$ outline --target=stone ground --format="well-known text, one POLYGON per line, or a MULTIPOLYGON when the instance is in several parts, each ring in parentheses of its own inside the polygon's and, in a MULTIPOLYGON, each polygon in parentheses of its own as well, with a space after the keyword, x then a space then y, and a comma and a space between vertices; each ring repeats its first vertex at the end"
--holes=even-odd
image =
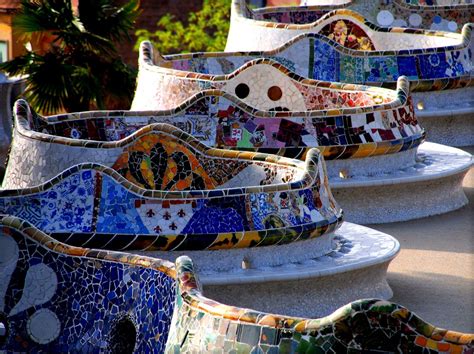
MULTIPOLYGON (((439 327, 465 332, 474 333, 474 166, 463 181, 464 188, 470 202, 467 206, 447 214, 405 222, 369 226, 393 236, 401 243, 401 251, 389 266, 388 281, 394 293, 391 300, 404 306, 413 311, 425 320, 439 327)), ((474 155, 474 146, 463 149, 474 155)))

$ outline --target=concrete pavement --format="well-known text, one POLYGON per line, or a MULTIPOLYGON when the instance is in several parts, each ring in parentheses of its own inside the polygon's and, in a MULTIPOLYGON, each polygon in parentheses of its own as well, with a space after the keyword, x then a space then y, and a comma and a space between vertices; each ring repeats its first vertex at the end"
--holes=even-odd
MULTIPOLYGON (((405 222, 369 226, 393 236, 401 243, 401 251, 389 267, 388 281, 394 292, 394 296, 391 300, 408 308, 416 313, 425 320, 437 326, 452 330, 474 333, 474 168, 472 168, 462 183, 470 202, 467 206, 451 213, 405 222)), ((463 149, 474 154, 474 146, 463 149)))

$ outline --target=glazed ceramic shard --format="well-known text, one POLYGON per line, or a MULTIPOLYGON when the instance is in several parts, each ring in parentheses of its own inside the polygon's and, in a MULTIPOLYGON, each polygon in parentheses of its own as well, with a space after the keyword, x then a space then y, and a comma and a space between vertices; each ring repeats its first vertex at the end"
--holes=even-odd
POLYGON ((348 9, 356 11, 372 22, 382 27, 396 26, 401 27, 420 28, 453 32, 459 32, 465 23, 474 22, 474 6, 472 0, 436 0, 432 1, 418 0, 399 0, 387 1, 355 0, 301 0, 300 4, 305 6, 278 8, 264 8, 251 10, 250 13, 254 19, 302 24, 313 22, 331 10, 340 9, 348 9))
MULTIPOLYGON (((100 248, 121 249, 174 250, 190 250, 249 247, 282 244, 316 237, 336 230, 343 214, 331 195, 322 158, 316 149, 309 150, 305 162, 271 155, 237 151, 230 151, 208 148, 186 133, 168 124, 147 125, 119 142, 102 142, 62 138, 64 144, 88 145, 96 148, 82 149, 77 157, 84 162, 91 161, 107 164, 104 156, 114 153, 113 164, 109 167, 92 163, 71 167, 46 183, 32 188, 0 191, 0 212, 25 218, 40 229, 69 244, 100 248)), ((110 121, 88 121, 89 128, 101 122, 109 125, 110 121)), ((74 149, 68 149, 68 156, 73 155, 74 149)))
POLYGON ((251 352, 262 350, 281 352, 302 352, 339 353, 352 351, 371 352, 398 352, 402 347, 404 352, 413 352, 425 350, 436 350, 442 352, 470 353, 474 345, 474 335, 455 332, 437 328, 427 323, 402 306, 386 301, 373 299, 354 301, 326 317, 315 319, 293 318, 224 305, 204 297, 199 288, 199 283, 194 275, 193 266, 189 258, 183 257, 176 261, 178 280, 177 303, 173 319, 173 323, 166 349, 166 353, 187 352, 200 352, 217 350, 251 352))
POLYGON ((0 301, 4 305, 0 312, 0 328, 4 328, 4 332, 0 332, 0 351, 13 352, 130 352, 163 352, 167 341, 175 300, 176 272, 173 264, 156 258, 113 252, 74 247, 59 242, 23 220, 10 216, 0 215, 0 247, 17 248, 13 271, 4 272, 9 266, 0 260, 0 275, 5 274, 0 301), (32 306, 26 306, 25 299, 29 299, 32 306))

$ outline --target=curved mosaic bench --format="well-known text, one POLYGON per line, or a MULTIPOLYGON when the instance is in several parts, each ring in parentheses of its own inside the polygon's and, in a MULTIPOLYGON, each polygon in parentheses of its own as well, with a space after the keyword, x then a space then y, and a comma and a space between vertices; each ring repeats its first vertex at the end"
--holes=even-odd
MULTIPOLYGON (((170 56, 168 60, 157 56, 157 61, 153 60, 153 49, 150 43, 144 42, 141 47, 140 70, 137 89, 131 109, 152 110, 162 109, 172 104, 178 104, 194 95, 213 96, 201 103, 199 108, 191 107, 188 101, 172 111, 177 118, 166 120, 174 124, 182 120, 183 110, 186 106, 185 120, 196 122, 188 124, 188 133, 195 134, 192 130, 197 124, 197 116, 208 117, 206 136, 213 137, 206 140, 206 144, 233 149, 238 148, 269 152, 302 158, 309 147, 319 147, 326 160, 342 160, 394 154, 390 162, 381 167, 370 162, 372 173, 387 172, 395 166, 407 166, 414 162, 415 148, 424 140, 424 132, 417 123, 410 100, 407 79, 400 78, 396 91, 364 86, 324 82, 305 79, 294 74, 280 64, 268 59, 251 60, 230 74, 220 73, 225 62, 228 68, 234 68, 248 60, 248 57, 237 57, 226 53, 170 56), (251 108, 259 106, 262 110, 251 108)), ((367 174, 367 166, 357 168, 363 164, 369 165, 369 160, 360 160, 350 166, 350 161, 338 163, 345 165, 336 170, 329 165, 329 177, 338 176, 341 168, 350 170, 353 175, 367 174)))
POLYGON ((392 26, 418 28, 455 32, 459 32, 465 23, 474 22, 474 4, 468 0, 453 1, 433 0, 435 1, 403 0, 379 1, 375 3, 370 0, 345 0, 339 1, 329 0, 325 1, 315 0, 301 0, 300 4, 305 6, 278 8, 266 8, 251 10, 254 19, 304 24, 315 21, 330 10, 339 9, 350 9, 358 12, 372 22, 384 27, 392 26))
MULTIPOLYGON (((313 21, 300 23, 302 16, 296 16, 293 23, 290 18, 280 23, 278 16, 263 20, 258 18, 248 9, 244 0, 233 0, 231 11, 231 24, 228 39, 226 46, 226 51, 237 51, 241 50, 252 51, 272 50, 282 45, 297 35, 304 33, 319 33, 332 38, 343 46, 351 49, 363 51, 387 51, 392 52, 408 50, 428 50, 432 48, 440 48, 448 46, 458 46, 464 44, 464 35, 456 33, 397 27, 382 28, 358 13, 349 9, 339 9, 330 11, 313 21)), ((287 16, 293 8, 281 8, 283 16, 287 16)))
POLYGON ((230 31, 226 51, 246 51, 265 50, 274 52, 286 59, 284 64, 298 74, 314 79, 362 84, 393 86, 399 75, 406 75, 412 83, 413 98, 417 112, 417 116, 433 141, 455 146, 474 145, 473 134, 468 134, 474 127, 474 90, 472 77, 474 71, 473 60, 474 44, 471 24, 464 25, 461 33, 438 32, 394 27, 390 28, 380 28, 353 11, 345 9, 332 11, 315 22, 303 25, 254 20, 240 7, 245 5, 238 0, 234 0, 230 31), (291 43, 300 41, 296 50, 291 56, 291 43))
POLYGON ((175 301, 176 272, 173 263, 153 258, 122 253, 74 247, 60 243, 27 222, 11 216, 0 215, 0 351, 17 352, 102 352, 131 353, 134 349, 138 352, 164 352, 175 301))
MULTIPOLYGON (((316 149, 308 152, 306 162, 264 154, 209 149, 190 136, 170 125, 159 124, 143 128, 120 144, 115 144, 117 156, 113 168, 91 163, 75 165, 42 185, 23 189, 0 189, 0 213, 22 217, 60 241, 76 246, 100 248, 144 250, 200 250, 265 246, 315 238, 336 230, 342 218, 342 212, 335 202, 329 189, 323 161, 316 149)), ((91 155, 101 155, 97 147, 77 157, 85 161, 92 160, 91 155)), ((107 155, 111 149, 103 149, 107 155)))
MULTIPOLYGON (((234 144, 241 149, 267 149, 276 146, 280 148, 275 153, 300 158, 299 150, 285 145, 295 144, 315 146, 322 150, 328 166, 328 174, 338 201, 346 212, 347 220, 362 223, 401 221, 446 212, 459 208, 467 203, 462 187, 462 180, 471 165, 471 156, 461 151, 434 144, 423 144, 417 153, 418 144, 422 137, 409 101, 406 80, 400 78, 397 83, 399 102, 405 102, 403 110, 390 109, 379 111, 375 105, 372 112, 367 107, 351 108, 340 107, 337 111, 328 107, 324 110, 300 112, 265 112, 255 111, 251 125, 247 123, 245 114, 228 105, 221 97, 213 99, 197 113, 204 117, 221 117, 217 129, 225 139, 207 140, 207 144, 232 148, 234 144), (369 131, 385 139, 398 130, 378 130, 382 127, 399 127, 400 116, 405 123, 404 146, 395 140, 376 143, 381 147, 374 150, 364 134, 369 131), (310 136, 304 134, 314 127, 318 140, 304 140, 310 136), (418 141, 410 144, 410 135, 418 141), (324 146, 336 142, 341 145, 324 146), (333 113, 337 122, 333 126, 333 113), (319 117, 309 121, 308 117, 319 117), (414 199, 420 202, 413 204, 414 199), (340 135, 344 130, 345 136, 340 135)), ((252 106, 260 104, 251 97, 268 97, 264 103, 267 109, 285 105, 279 100, 272 102, 269 95, 276 87, 287 93, 284 102, 295 103, 294 92, 298 93, 299 82, 312 82, 315 86, 333 88, 344 92, 344 88, 374 92, 375 88, 314 81, 300 78, 296 81, 289 80, 298 76, 290 72, 283 65, 302 75, 314 72, 309 49, 313 47, 315 34, 303 34, 279 48, 270 52, 232 53, 195 53, 162 57, 154 51, 150 43, 145 42, 141 45, 139 78, 133 109, 158 109, 167 96, 178 97, 175 92, 184 92, 178 102, 201 89, 219 87, 231 77, 232 85, 225 86, 226 94, 232 94, 238 97, 242 85, 248 89, 248 97, 239 98, 252 106), (264 62, 268 65, 260 72, 246 69, 259 69, 264 62), (272 64, 271 60, 277 60, 281 65, 272 64), (257 60, 253 59, 262 56, 267 58, 257 60)), ((189 110, 187 115, 188 133, 198 136, 202 133, 193 130, 197 124, 196 110, 189 110)), ((182 117, 167 122, 184 127, 182 117)), ((458 128, 471 137, 467 124, 461 124, 458 128)), ((377 91, 388 98, 394 93, 389 91, 377 91)), ((199 126, 212 127, 212 120, 199 126)), ((398 104, 396 99, 389 104, 398 104)), ((311 101, 319 102, 319 98, 311 101)))
POLYGON ((166 349, 166 353, 193 352, 211 352, 215 350, 233 351, 241 353, 266 352, 305 353, 380 352, 421 352, 472 353, 474 346, 474 334, 466 334, 437 328, 424 321, 404 307, 390 302, 373 299, 356 301, 341 308, 327 317, 316 319, 293 318, 224 305, 202 296, 190 259, 182 256, 176 263, 178 276, 177 303, 173 319, 173 323, 166 349))
POLYGON ((171 263, 159 259, 116 252, 74 247, 58 242, 25 221, 11 216, 0 215, 0 350, 20 352, 153 352, 208 351, 214 349, 228 351, 234 347, 249 353, 254 346, 279 348, 291 353, 305 348, 326 349, 329 344, 334 348, 381 349, 395 348, 402 343, 409 349, 428 348, 442 351, 472 349, 472 335, 458 333, 437 329, 397 305, 378 300, 365 300, 352 303, 326 318, 314 320, 278 316, 220 304, 201 295, 192 264, 188 257, 178 258, 175 268, 171 263), (348 342, 356 332, 356 342, 348 342), (390 341, 382 335, 391 333, 390 341))
MULTIPOLYGON (((89 161, 120 169, 123 164, 119 159, 130 139, 153 129, 155 122, 164 121, 183 128, 209 145, 215 145, 218 134, 228 134, 230 126, 226 123, 227 118, 236 119, 231 123, 242 124, 242 119, 253 118, 245 112, 246 106, 239 105, 231 107, 226 104, 221 111, 217 107, 209 110, 209 100, 222 99, 232 103, 232 97, 203 93, 176 111, 104 112, 89 112, 69 114, 45 118, 38 116, 31 111, 25 101, 18 101, 15 107, 16 122, 12 147, 3 188, 18 188, 36 185, 46 181, 70 166, 89 161), (218 117, 223 113, 224 119, 218 117)), ((426 144, 421 150, 426 156, 415 159, 417 142, 409 138, 401 145, 396 145, 397 140, 365 145, 371 149, 379 145, 381 152, 406 150, 397 153, 363 158, 345 159, 328 161, 330 181, 337 187, 336 192, 344 196, 341 200, 349 215, 349 220, 362 223, 394 221, 425 216, 456 209, 467 202, 462 187, 462 179, 471 164, 470 154, 426 144), (398 199, 388 198, 393 202, 387 204, 386 196, 394 187, 386 188, 390 184, 401 184, 402 193, 397 193, 398 199), (414 183, 418 177, 431 182, 430 186, 413 189, 404 183, 414 183), (412 205, 414 192, 422 205, 407 213, 406 205, 412 205), (358 198, 363 199, 374 198, 364 207, 357 202, 358 198), (380 212, 387 208, 392 208, 392 213, 380 212), (425 159, 427 164, 418 164, 425 159), (358 197, 358 190, 364 194, 358 197), (393 181, 389 180, 391 176, 395 176, 393 181), (377 208, 371 208, 374 202, 377 208), (358 185, 351 184, 357 180, 358 185), (365 184, 366 189, 360 189, 365 184)), ((331 156, 357 156, 367 150, 354 151, 357 146, 332 146, 325 152, 331 156)), ((268 125, 269 129, 281 129, 266 122, 277 118, 261 118, 257 115, 243 126, 259 135, 258 126, 268 125)), ((377 119, 373 128, 384 127, 384 116, 375 115, 377 119)), ((294 155, 302 157, 301 152, 306 152, 309 147, 295 149, 294 155)), ((326 123, 326 117, 316 121, 318 129, 326 123)), ((410 113, 409 105, 394 114, 410 113)), ((293 134, 284 125, 281 136, 293 134)), ((292 150, 285 148, 271 150, 282 154, 292 150)), ((277 120, 280 125, 293 122, 286 118, 277 120)), ((406 125, 408 131, 417 132, 417 127, 406 125)), ((298 124, 303 125, 306 118, 300 118, 298 124)), ((341 118, 340 122, 352 123, 341 118)), ((144 156, 150 156, 148 151, 144 156)))

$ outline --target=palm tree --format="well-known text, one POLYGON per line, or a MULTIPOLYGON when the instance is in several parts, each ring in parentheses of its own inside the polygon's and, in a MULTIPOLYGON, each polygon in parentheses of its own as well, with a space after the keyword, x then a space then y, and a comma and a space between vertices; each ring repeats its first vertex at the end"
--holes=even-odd
POLYGON ((139 13, 137 0, 132 0, 120 6, 115 5, 113 0, 80 0, 77 11, 71 6, 71 0, 22 0, 20 11, 14 20, 14 28, 23 34, 27 40, 33 38, 47 38, 50 42, 48 50, 44 53, 27 50, 26 54, 0 65, 0 69, 12 75, 26 75, 26 96, 35 109, 46 114, 55 113, 61 110, 69 111, 82 111, 96 108, 103 109, 120 99, 119 107, 115 104, 115 108, 128 108, 133 95, 136 71, 123 62, 116 49, 114 43, 125 39, 130 39, 129 34, 139 13))

